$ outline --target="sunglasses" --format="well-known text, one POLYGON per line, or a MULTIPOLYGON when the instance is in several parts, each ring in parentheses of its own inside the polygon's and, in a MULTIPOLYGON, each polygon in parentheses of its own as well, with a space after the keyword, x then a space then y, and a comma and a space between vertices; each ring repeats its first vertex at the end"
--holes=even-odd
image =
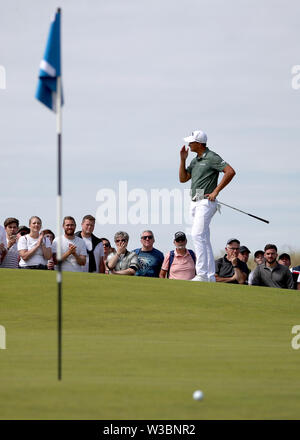
POLYGON ((106 247, 110 247, 110 244, 108 243, 103 243, 103 246, 106 247))
POLYGON ((120 240, 115 240, 116 243, 121 242, 127 242, 127 240, 123 239, 118 239, 120 240))
POLYGON ((174 240, 177 242, 183 242, 186 240, 183 238, 179 238, 174 240))
POLYGON ((153 239, 153 235, 148 235, 150 236, 143 236, 140 238, 144 240, 148 239, 149 240, 153 239))

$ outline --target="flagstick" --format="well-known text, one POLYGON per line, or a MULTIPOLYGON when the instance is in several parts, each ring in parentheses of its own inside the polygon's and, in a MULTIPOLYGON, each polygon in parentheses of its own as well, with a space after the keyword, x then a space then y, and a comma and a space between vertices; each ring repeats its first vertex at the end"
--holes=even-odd
POLYGON ((57 205, 57 235, 58 239, 57 254, 57 274, 58 296, 58 380, 62 380, 62 248, 61 232, 62 222, 62 156, 61 133, 62 120, 61 109, 61 77, 57 77, 57 100, 56 104, 57 118, 57 174, 58 179, 57 184, 58 184, 57 205))

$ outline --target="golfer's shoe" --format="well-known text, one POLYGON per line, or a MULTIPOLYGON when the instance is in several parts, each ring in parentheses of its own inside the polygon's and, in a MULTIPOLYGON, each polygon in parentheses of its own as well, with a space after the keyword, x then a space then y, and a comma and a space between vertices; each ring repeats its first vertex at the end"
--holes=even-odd
POLYGON ((199 276, 201 275, 197 275, 190 281, 194 281, 207 282, 208 280, 208 278, 207 277, 199 276))

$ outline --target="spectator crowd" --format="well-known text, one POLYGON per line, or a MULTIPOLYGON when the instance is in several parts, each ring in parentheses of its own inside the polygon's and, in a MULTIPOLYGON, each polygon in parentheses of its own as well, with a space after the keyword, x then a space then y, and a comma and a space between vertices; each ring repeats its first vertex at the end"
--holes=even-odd
MULTIPOLYGON (((106 237, 99 238, 94 235, 95 219, 92 215, 84 215, 81 224, 81 230, 76 231, 76 220, 71 216, 66 216, 63 221, 63 235, 57 238, 50 229, 42 229, 42 220, 37 216, 31 216, 28 226, 20 226, 17 218, 9 217, 4 222, 4 227, 0 226, 0 268, 21 269, 55 270, 61 261, 62 271, 82 272, 163 278, 182 280, 192 280, 196 273, 196 257, 193 250, 187 248, 187 238, 184 232, 180 231, 176 232, 173 241, 173 248, 165 255, 159 250, 154 247, 155 239, 153 232, 149 230, 143 230, 140 237, 141 247, 128 251, 129 235, 124 231, 115 232, 113 247, 106 237), (60 247, 62 255, 57 255, 60 247)), ((215 277, 213 281, 227 283, 242 284, 300 290, 300 266, 292 266, 290 254, 284 253, 278 256, 277 246, 273 244, 266 244, 263 250, 254 251, 255 270, 251 271, 247 265, 251 251, 236 238, 230 238, 226 243, 224 256, 215 261, 215 277)))

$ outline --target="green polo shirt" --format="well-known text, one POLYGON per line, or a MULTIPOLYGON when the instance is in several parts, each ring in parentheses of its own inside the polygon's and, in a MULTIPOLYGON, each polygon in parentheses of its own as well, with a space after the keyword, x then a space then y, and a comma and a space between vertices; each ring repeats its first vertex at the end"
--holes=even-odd
POLYGON ((222 172, 227 165, 227 164, 219 155, 212 151, 207 147, 201 157, 196 156, 191 162, 186 171, 191 175, 191 195, 192 199, 196 194, 197 190, 201 193, 203 189, 204 194, 208 194, 212 192, 216 187, 218 183, 219 172, 222 172))

